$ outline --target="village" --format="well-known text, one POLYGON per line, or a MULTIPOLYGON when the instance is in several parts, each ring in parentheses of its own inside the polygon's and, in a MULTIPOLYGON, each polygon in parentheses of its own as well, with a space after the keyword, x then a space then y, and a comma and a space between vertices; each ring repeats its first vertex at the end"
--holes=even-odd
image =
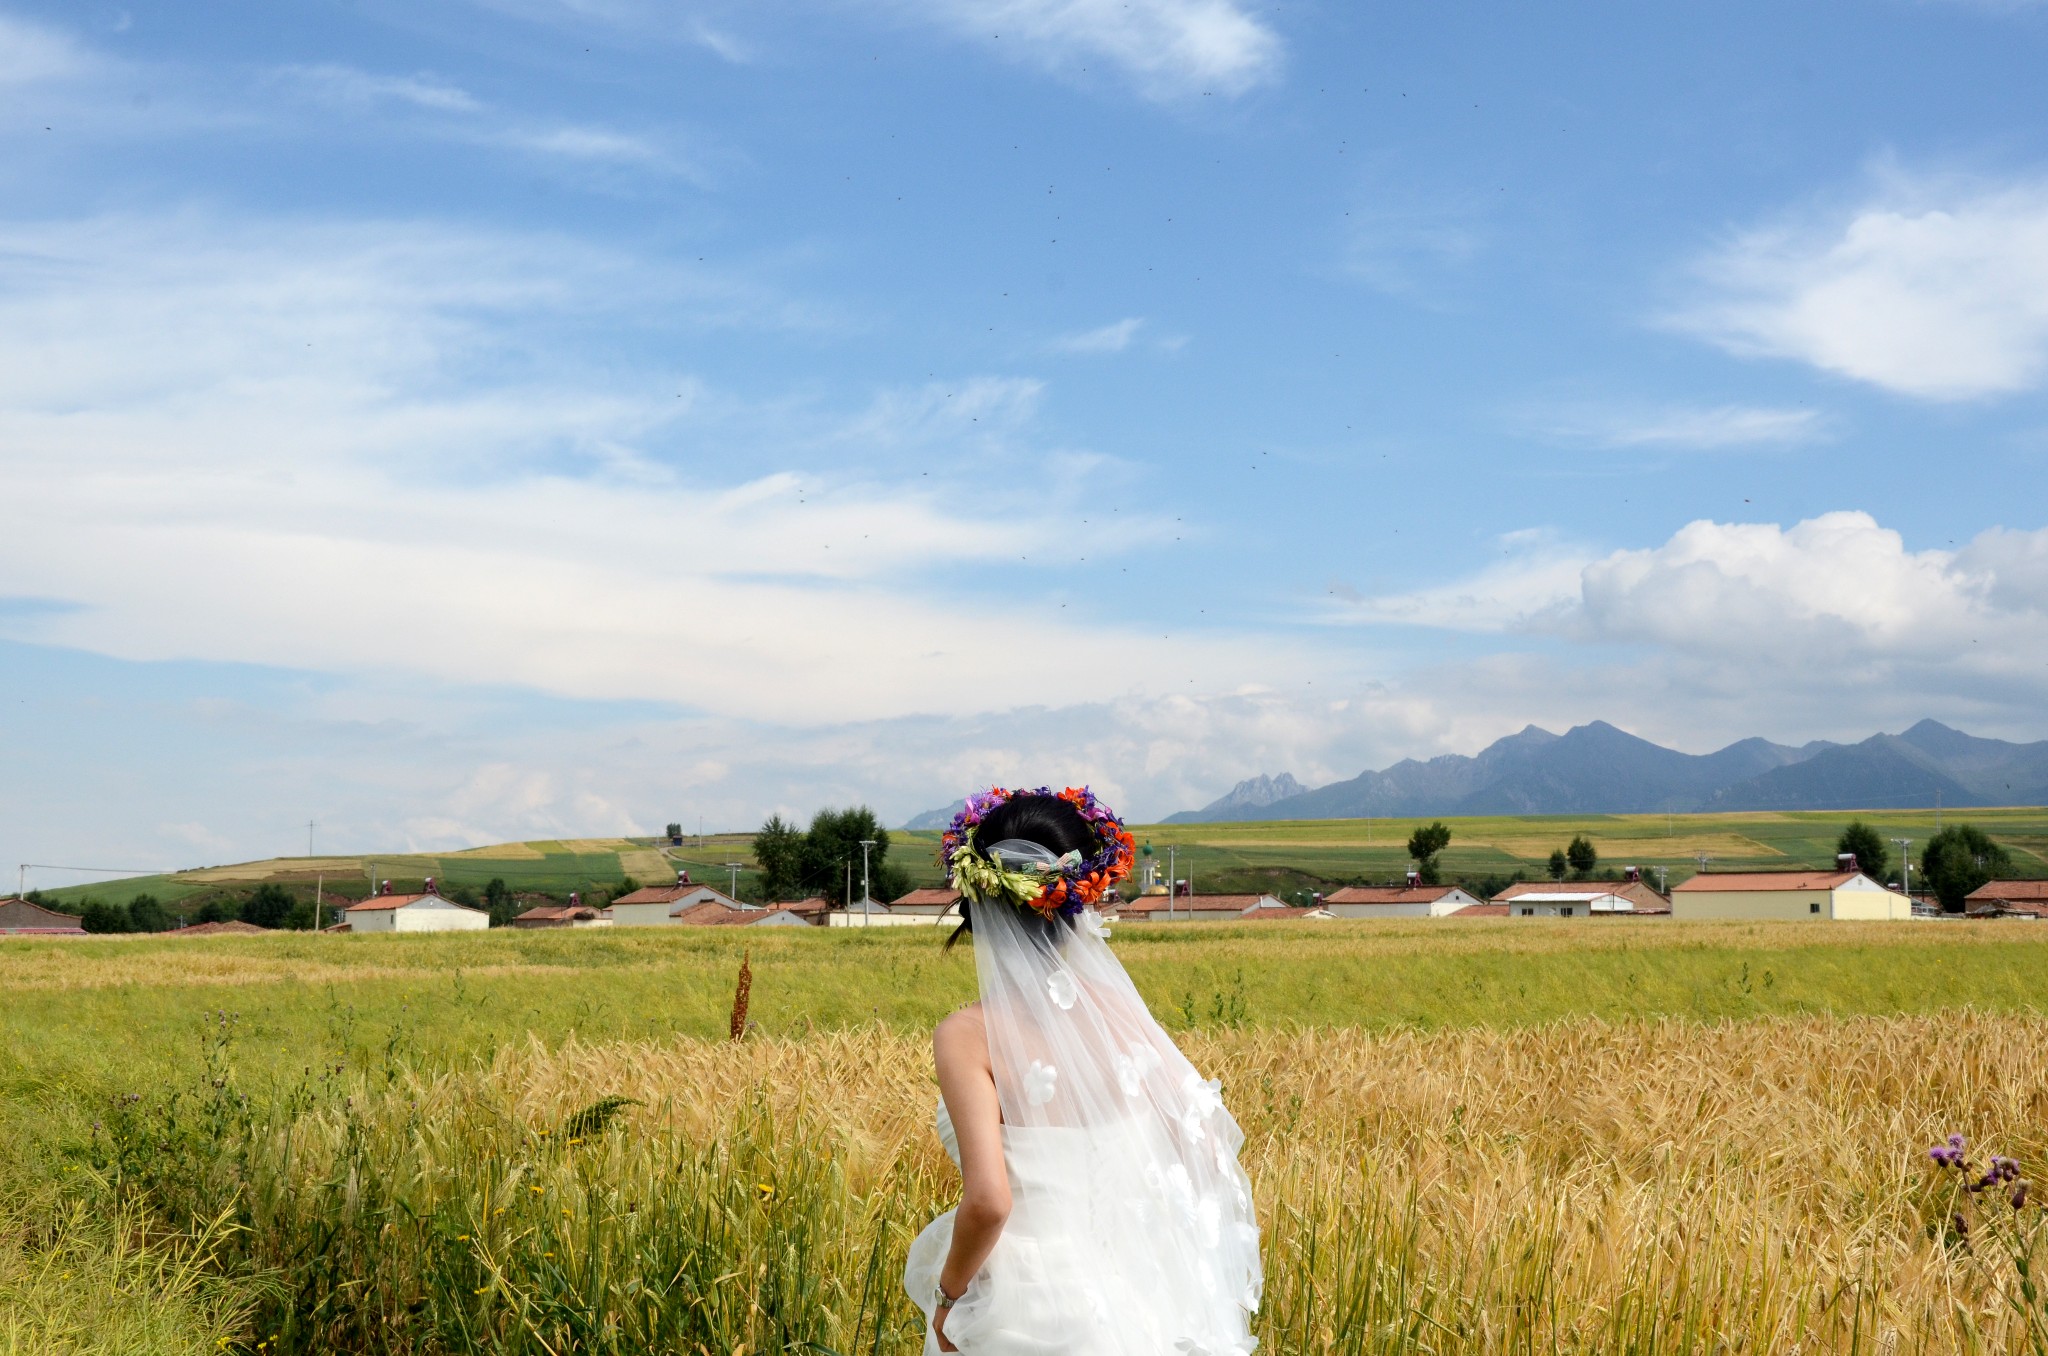
MULTIPOLYGON (((1421 869, 1411 869, 1399 884, 1346 886, 1292 903, 1273 893, 1197 893, 1185 877, 1169 881, 1149 851, 1127 894, 1112 890, 1104 900, 1105 921, 1135 924, 1333 922, 1379 919, 1631 919, 1778 921, 1898 921, 1947 918, 2048 920, 2048 880, 1990 880, 1968 894, 1962 915, 1945 914, 1933 899, 1912 897, 1862 871, 1853 853, 1840 853, 1831 869, 1702 871, 1663 893, 1634 866, 1622 867, 1619 880, 1516 881, 1484 899, 1461 885, 1426 883, 1421 869)), ((534 904, 505 924, 519 930, 633 927, 953 927, 962 921, 960 892, 950 887, 918 887, 885 904, 864 893, 861 898, 749 901, 678 870, 674 882, 635 888, 600 904, 571 893, 566 902, 534 904)), ((444 895, 430 876, 414 891, 398 892, 387 879, 362 901, 335 900, 336 920, 318 929, 328 935, 481 931, 493 927, 490 912, 444 895)), ((0 899, 0 935, 55 937, 90 935, 81 918, 29 898, 0 899)), ((199 922, 170 931, 185 936, 260 935, 271 930, 243 920, 199 922)))

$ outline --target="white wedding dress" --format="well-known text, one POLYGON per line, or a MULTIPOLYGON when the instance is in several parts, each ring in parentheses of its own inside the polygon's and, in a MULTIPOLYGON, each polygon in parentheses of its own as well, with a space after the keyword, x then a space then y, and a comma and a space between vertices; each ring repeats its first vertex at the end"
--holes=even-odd
MULTIPOLYGON (((1147 1011, 1092 920, 1067 941, 1046 944, 1003 922, 997 907, 975 911, 975 939, 983 1005, 1003 1119, 1002 1140, 1012 1199, 1010 1215, 987 1261, 946 1317, 947 1336, 964 1356, 1246 1356, 1257 1343, 1248 1331, 1263 1279, 1249 1184, 1236 1159, 1242 1137, 1215 1084, 1203 1081, 1147 1011)), ((910 1247, 905 1274, 906 1291, 931 1321, 937 1283, 953 1238, 954 1212, 948 1211, 923 1230, 910 1247)), ((935 1117, 939 1139, 957 1167, 960 1160, 954 1126, 942 1101, 935 1117)), ((926 1356, 941 1350, 927 1326, 926 1356)))

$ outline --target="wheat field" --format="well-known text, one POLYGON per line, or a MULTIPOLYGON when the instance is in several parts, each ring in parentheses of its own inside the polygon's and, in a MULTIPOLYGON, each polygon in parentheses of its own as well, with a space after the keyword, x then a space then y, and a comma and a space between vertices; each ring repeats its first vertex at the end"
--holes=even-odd
MULTIPOLYGON (((2012 1301, 2010 1278, 1952 1237, 1949 1194, 1925 1148, 1958 1131, 2032 1165, 2041 1161, 2048 1096, 2048 1019, 1967 1014, 1886 1018, 1782 1018, 1712 1024, 1567 1022, 1513 1032, 1211 1031, 1184 1040, 1240 1120, 1266 1238, 1267 1300, 1257 1322, 1263 1351, 1281 1353, 1987 1353, 2039 1349, 2048 1332, 2012 1301)), ((780 1039, 515 1043, 468 1070, 315 1078, 253 1111, 231 1087, 185 1102, 180 1125, 207 1127, 185 1144, 147 1115, 112 1130, 98 1171, 168 1217, 196 1222, 239 1200, 244 1270, 283 1283, 253 1328, 278 1351, 915 1353, 922 1336, 897 1280, 907 1240, 957 1189, 931 1129, 935 1090, 921 1039, 873 1028, 780 1039), (117 1140, 150 1147, 124 1166, 117 1140)))

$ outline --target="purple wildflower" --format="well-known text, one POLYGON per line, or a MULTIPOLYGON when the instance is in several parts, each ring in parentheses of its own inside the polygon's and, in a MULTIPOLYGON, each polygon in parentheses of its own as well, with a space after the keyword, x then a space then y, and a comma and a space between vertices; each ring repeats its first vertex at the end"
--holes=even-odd
POLYGON ((2023 1178, 2016 1182, 2010 1196, 2011 1207, 2016 1211, 2024 1209, 2027 1203, 2030 1185, 2029 1181, 2023 1178))
POLYGON ((1960 1152, 1966 1148, 1967 1142, 1964 1136, 1958 1133, 1952 1133, 1948 1138, 1947 1142, 1950 1147, 1960 1152))

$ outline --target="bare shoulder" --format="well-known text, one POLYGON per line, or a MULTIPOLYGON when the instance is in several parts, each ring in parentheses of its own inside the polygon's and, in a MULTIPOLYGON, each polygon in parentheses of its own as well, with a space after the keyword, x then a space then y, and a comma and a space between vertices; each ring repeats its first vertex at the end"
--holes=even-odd
POLYGON ((934 1029, 933 1048, 935 1057, 941 1060, 961 1059, 985 1064, 987 1060, 986 1032, 982 1012, 978 1003, 958 1010, 941 1020, 934 1029))

